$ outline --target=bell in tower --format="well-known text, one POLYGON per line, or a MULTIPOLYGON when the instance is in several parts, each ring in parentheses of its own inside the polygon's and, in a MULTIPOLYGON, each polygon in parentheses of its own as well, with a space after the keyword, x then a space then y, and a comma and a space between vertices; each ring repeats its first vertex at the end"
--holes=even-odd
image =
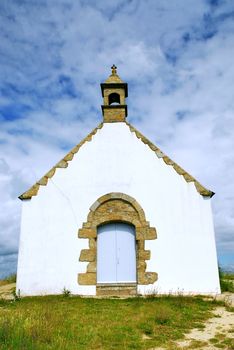
POLYGON ((114 64, 111 68, 112 70, 111 74, 105 82, 101 84, 101 88, 102 92, 103 100, 102 110, 104 122, 124 122, 127 116, 127 106, 125 103, 125 99, 128 95, 128 85, 122 81, 120 77, 117 74, 117 68, 114 64))

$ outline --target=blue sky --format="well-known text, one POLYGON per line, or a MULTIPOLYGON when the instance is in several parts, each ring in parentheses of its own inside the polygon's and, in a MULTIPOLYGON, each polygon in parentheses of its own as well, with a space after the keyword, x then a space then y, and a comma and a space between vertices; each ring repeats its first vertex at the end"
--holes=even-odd
POLYGON ((0 277, 16 270, 17 254, 20 225, 21 203, 17 197, 37 180, 73 146, 102 120, 100 106, 102 102, 99 84, 110 74, 110 66, 115 63, 121 78, 129 83, 128 120, 204 185, 216 193, 212 200, 218 255, 220 264, 234 268, 233 250, 234 246, 234 114, 233 84, 234 80, 234 0, 177 0, 173 1, 157 0, 132 0, 126 1, 114 0, 51 0, 1 0, 0 5, 0 182, 1 201, 0 220, 0 277))

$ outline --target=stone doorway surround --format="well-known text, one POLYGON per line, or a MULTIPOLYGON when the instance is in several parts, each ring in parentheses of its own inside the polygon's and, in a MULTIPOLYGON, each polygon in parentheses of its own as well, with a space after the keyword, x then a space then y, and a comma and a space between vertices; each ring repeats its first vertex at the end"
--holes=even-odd
MULTIPOLYGON (((131 224, 135 226, 135 232, 136 232, 136 258, 137 258, 136 266, 137 266, 137 284, 146 285, 154 283, 157 280, 157 272, 146 272, 146 260, 150 259, 150 250, 145 250, 145 240, 153 240, 157 238, 156 229, 154 227, 151 227, 148 221, 146 221, 145 214, 138 202, 130 196, 122 193, 109 193, 99 198, 91 207, 86 222, 83 223, 83 225, 78 231, 78 238, 89 239, 89 249, 83 249, 81 250, 79 261, 88 263, 86 273, 78 273, 78 282, 80 285, 97 285, 97 295, 106 295, 105 286, 102 285, 97 285, 97 276, 96 276, 97 260, 97 228, 100 225, 113 222, 122 222, 131 224)), ((108 289, 111 291, 111 286, 106 285, 106 289, 108 289)), ((119 291, 122 288, 124 290, 124 286, 118 288, 119 291)), ((113 289, 116 290, 116 288, 113 289)))

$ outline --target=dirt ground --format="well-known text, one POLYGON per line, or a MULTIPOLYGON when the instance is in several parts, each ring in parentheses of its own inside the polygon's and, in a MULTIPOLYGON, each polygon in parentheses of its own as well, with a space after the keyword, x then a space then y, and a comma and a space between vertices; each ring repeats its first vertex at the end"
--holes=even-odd
MULTIPOLYGON (((210 350, 216 350, 220 349, 229 350, 234 350, 234 313, 230 311, 227 311, 225 307, 217 307, 214 312, 214 316, 207 321, 204 329, 193 329, 186 335, 184 340, 178 341, 174 344, 173 350, 187 350, 191 349, 210 350)), ((216 297, 219 300, 224 300, 227 306, 234 307, 234 294, 230 293, 224 293, 216 297)), ((154 348, 149 350, 166 350, 166 348, 160 348, 154 348)))
MULTIPOLYGON (((204 329, 195 329, 191 330, 187 335, 186 333, 184 340, 179 341, 174 344, 173 350, 187 350, 191 349, 212 350, 216 350, 220 348, 226 350, 234 350, 234 313, 230 311, 227 311, 225 307, 217 307, 214 312, 214 316, 208 320, 206 324, 204 329)), ((12 292, 15 287, 15 283, 0 286, 0 298, 2 298, 10 300, 14 298, 12 292)), ((224 300, 229 307, 234 306, 234 294, 230 293, 224 293, 215 297, 219 300, 224 300)), ((149 350, 165 350, 167 349, 161 348, 155 348, 149 350)))
POLYGON ((11 284, 0 285, 0 298, 1 298, 5 299, 10 300, 14 298, 13 295, 12 291, 15 289, 16 285, 15 283, 11 283, 11 284))
POLYGON ((215 311, 214 315, 206 324, 204 330, 194 329, 189 333, 188 333, 183 341, 177 342, 178 349, 188 349, 194 347, 196 342, 200 342, 200 345, 197 343, 198 349, 211 350, 219 348, 221 344, 223 349, 234 349, 234 314, 230 312, 226 311, 224 307, 218 307, 215 311), (228 343, 225 346, 225 341, 228 343))

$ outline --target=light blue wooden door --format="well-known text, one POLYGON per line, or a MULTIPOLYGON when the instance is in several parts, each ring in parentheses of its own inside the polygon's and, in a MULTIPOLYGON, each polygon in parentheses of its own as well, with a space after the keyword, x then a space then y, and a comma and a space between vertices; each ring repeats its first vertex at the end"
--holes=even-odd
POLYGON ((136 282, 136 258, 135 235, 135 228, 131 225, 120 223, 112 223, 101 226, 98 228, 97 243, 97 283, 111 283, 132 282, 136 282))
POLYGON ((116 239, 115 224, 110 224, 108 225, 104 225, 98 228, 97 239, 97 282, 108 283, 106 282, 112 283, 116 283, 117 256, 116 251, 116 239))

